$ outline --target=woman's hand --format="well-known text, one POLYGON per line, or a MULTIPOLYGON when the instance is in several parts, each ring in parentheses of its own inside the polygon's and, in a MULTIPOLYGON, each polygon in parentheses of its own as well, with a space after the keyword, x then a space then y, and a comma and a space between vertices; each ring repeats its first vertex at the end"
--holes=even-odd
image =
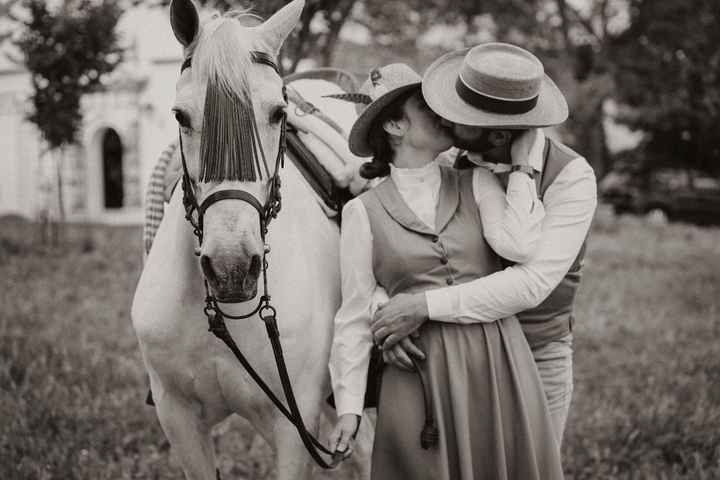
POLYGON ((328 444, 329 450, 341 453, 344 459, 349 457, 352 452, 352 448, 359 425, 360 417, 354 414, 342 414, 339 418, 333 430, 329 435, 328 444))
POLYGON ((388 303, 379 307, 371 324, 372 333, 376 344, 380 345, 384 351, 390 350, 396 344, 417 330, 428 318, 429 314, 425 294, 399 294, 390 299, 388 303))
POLYGON ((393 365, 403 370, 413 371, 414 367, 410 355, 421 360, 425 360, 425 355, 413 342, 410 337, 406 337, 389 349, 390 350, 383 351, 383 359, 385 363, 393 365))

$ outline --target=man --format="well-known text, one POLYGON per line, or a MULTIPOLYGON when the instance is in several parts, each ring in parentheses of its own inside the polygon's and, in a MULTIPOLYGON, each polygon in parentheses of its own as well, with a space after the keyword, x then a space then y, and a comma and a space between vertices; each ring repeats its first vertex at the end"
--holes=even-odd
POLYGON ((510 172, 521 172, 536 179, 537 193, 545 209, 540 240, 535 253, 526 263, 509 266, 504 270, 465 284, 450 286, 413 295, 398 295, 377 310, 372 327, 375 340, 386 351, 402 349, 398 342, 414 332, 427 320, 458 323, 491 322, 515 314, 519 317, 540 373, 559 447, 561 443, 572 394, 572 342, 573 304, 579 281, 585 242, 596 206, 596 181, 592 169, 585 159, 559 142, 547 139, 541 161, 531 160, 530 166, 512 162, 513 141, 525 130, 562 124, 568 116, 567 104, 562 94, 547 75, 538 59, 528 51, 508 44, 492 43, 449 53, 436 60, 428 69, 423 79, 423 93, 428 104, 453 130, 457 146, 470 152, 456 161, 456 168, 479 166, 492 169, 506 183, 510 172))

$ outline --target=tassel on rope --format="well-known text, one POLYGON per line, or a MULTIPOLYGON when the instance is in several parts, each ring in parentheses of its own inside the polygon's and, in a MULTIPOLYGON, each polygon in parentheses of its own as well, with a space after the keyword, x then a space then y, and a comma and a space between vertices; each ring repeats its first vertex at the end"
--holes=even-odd
POLYGON ((218 82, 210 80, 207 85, 203 126, 200 150, 200 171, 199 180, 203 182, 236 181, 257 181, 258 174, 262 177, 262 172, 259 167, 258 149, 255 139, 257 135, 253 109, 250 101, 244 102, 237 93, 232 92, 218 82))

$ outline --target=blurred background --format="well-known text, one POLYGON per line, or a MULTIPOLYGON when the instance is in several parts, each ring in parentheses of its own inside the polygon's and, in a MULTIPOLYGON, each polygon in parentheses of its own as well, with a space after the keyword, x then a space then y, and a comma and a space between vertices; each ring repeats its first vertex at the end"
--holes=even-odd
MULTIPOLYGON (((564 447, 566 478, 720 478, 720 229, 720 163, 720 2, 713 0, 308 0, 301 22, 281 52, 285 73, 329 64, 349 70, 362 79, 375 66, 403 60, 422 72, 436 57, 450 50, 494 40, 516 43, 534 51, 569 100, 571 117, 555 134, 587 158, 599 179, 601 202, 591 236, 576 320, 576 390, 564 447)), ((161 150, 177 135, 170 111, 182 53, 170 29, 166 0, 0 0, 0 359, 0 479, 181 478, 152 410, 143 405, 146 379, 127 311, 142 263, 140 226, 145 185, 161 150)), ((236 420, 218 440, 222 471, 230 478, 274 478, 270 450, 247 426, 236 420)), ((209 9, 249 8, 266 17, 286 1, 209 1, 209 9)))

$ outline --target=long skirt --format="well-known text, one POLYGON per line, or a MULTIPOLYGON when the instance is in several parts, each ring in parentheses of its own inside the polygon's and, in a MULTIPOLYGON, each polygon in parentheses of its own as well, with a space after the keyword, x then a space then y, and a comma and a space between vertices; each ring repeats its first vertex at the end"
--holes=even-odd
POLYGON ((426 360, 420 363, 429 384, 436 421, 440 436, 438 444, 426 450, 421 448, 420 437, 425 417, 422 387, 417 374, 389 366, 383 372, 372 460, 372 480, 554 480, 563 478, 559 448, 556 442, 540 379, 529 347, 517 319, 512 317, 494 323, 461 325, 435 322, 429 322, 424 325, 416 342, 426 355, 426 360))

